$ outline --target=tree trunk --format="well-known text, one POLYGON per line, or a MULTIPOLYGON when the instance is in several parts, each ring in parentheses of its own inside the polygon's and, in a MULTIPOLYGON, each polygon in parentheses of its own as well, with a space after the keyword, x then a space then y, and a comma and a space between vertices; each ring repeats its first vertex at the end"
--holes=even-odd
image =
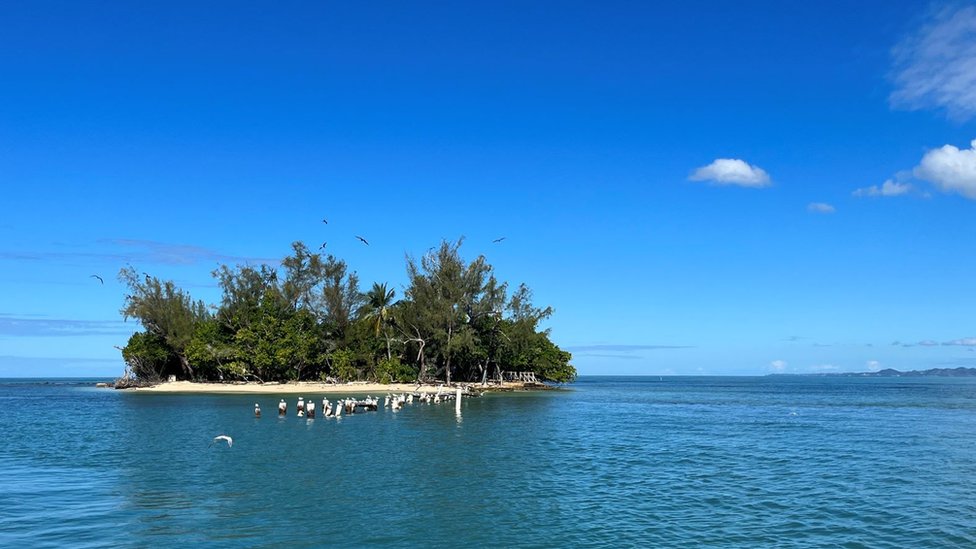
POLYGON ((187 379, 192 379, 193 375, 193 370, 189 363, 188 359, 182 354, 177 354, 184 374, 187 375, 187 379))
POLYGON ((420 368, 419 372, 418 381, 424 381, 426 377, 426 367, 424 351, 425 341, 423 340, 418 340, 419 345, 418 356, 417 360, 418 360, 420 364, 420 368))

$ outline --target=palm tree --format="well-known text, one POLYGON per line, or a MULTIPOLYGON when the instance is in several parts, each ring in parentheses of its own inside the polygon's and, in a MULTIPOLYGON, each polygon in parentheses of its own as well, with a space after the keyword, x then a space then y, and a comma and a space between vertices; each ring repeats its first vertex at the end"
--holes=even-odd
MULTIPOLYGON (((371 322, 374 326, 376 335, 379 336, 382 329, 388 325, 390 317, 390 309, 393 304, 393 300, 395 295, 395 290, 387 288, 387 283, 380 284, 374 282, 372 288, 364 295, 366 303, 364 305, 365 317, 371 319, 371 322)), ((390 338, 385 336, 387 351, 387 358, 391 359, 390 344, 390 338)))

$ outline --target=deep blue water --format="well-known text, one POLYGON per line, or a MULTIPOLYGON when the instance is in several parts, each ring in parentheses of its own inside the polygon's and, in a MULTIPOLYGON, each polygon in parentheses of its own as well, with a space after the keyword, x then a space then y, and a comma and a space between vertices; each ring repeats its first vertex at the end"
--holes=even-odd
POLYGON ((976 379, 912 378, 741 377, 587 378, 568 391, 489 396, 465 401, 460 421, 452 405, 407 407, 333 420, 278 419, 273 412, 279 397, 130 394, 75 384, 0 379, 0 546, 250 546, 417 545, 735 547, 976 547, 976 379), (233 447, 207 445, 221 432, 235 437, 233 447), (252 418, 253 402, 261 403, 266 417, 252 418))

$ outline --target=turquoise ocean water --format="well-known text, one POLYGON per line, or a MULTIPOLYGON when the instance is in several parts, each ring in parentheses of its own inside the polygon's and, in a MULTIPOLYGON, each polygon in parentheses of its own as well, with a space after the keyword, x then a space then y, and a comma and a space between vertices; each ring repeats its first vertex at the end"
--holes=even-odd
POLYGON ((147 395, 101 390, 73 380, 0 380, 0 547, 297 546, 441 546, 853 547, 976 547, 976 379, 777 377, 735 378, 705 377, 584 377, 568 391, 489 396, 464 401, 460 420, 451 405, 409 405, 396 414, 388 410, 336 419, 277 418, 274 396, 147 395), (216 434, 232 435, 234 446, 207 446, 216 434), (255 401, 266 411, 260 420, 251 415, 255 401))

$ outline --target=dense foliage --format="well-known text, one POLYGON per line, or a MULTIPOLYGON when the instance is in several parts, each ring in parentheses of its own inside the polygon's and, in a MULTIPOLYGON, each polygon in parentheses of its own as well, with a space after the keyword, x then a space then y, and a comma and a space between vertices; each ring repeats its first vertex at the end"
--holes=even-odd
POLYGON ((121 312, 125 318, 137 318, 145 330, 133 335, 122 352, 128 368, 127 376, 150 383, 174 374, 180 379, 205 380, 370 380, 390 382, 442 380, 482 381, 501 378, 503 371, 534 372, 542 381, 571 382, 576 376, 569 353, 560 349, 538 325, 552 314, 552 308, 534 308, 531 292, 523 283, 509 295, 508 283, 498 282, 484 256, 467 263, 458 255, 462 241, 441 243, 418 260, 407 257, 408 284, 403 299, 395 302, 396 292, 379 282, 363 293, 357 276, 340 258, 312 253, 298 241, 279 267, 223 266, 212 272, 222 290, 221 303, 209 309, 169 282, 144 274, 140 277, 132 267, 121 270, 119 278, 130 289, 121 312))

